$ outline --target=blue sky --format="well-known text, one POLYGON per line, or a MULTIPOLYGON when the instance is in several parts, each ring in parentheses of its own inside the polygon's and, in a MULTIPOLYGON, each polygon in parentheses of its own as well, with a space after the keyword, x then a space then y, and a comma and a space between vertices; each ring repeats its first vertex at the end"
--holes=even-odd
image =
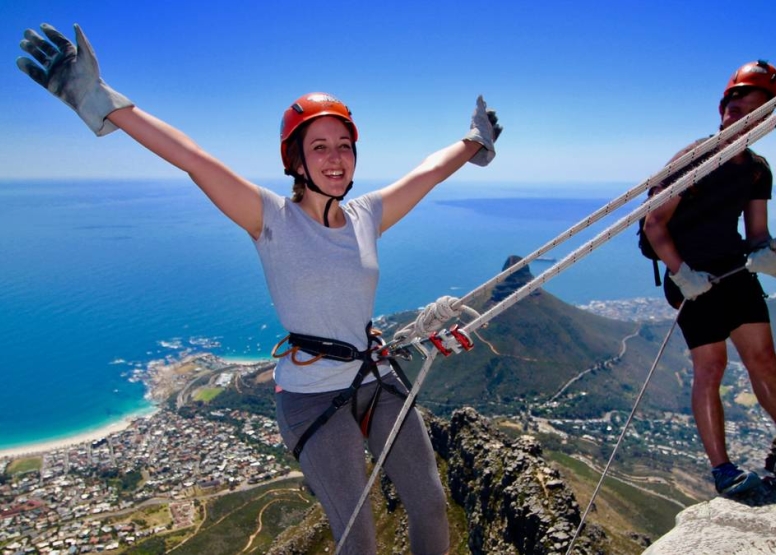
MULTIPOLYGON (((72 38, 72 23, 80 23, 97 52, 104 79, 139 106, 178 127, 241 174, 257 181, 283 179, 278 150, 279 119, 284 109, 302 93, 318 90, 333 93, 349 104, 360 131, 358 179, 390 179, 402 175, 429 153, 465 135, 477 93, 496 109, 505 128, 496 160, 487 168, 466 167, 453 179, 511 183, 600 182, 635 184, 661 168, 674 152, 695 138, 714 132, 718 123, 717 104, 727 79, 739 65, 760 57, 776 61, 776 43, 773 38, 776 4, 771 0, 723 2, 717 0, 587 1, 396 2, 281 2, 253 1, 211 2, 81 0, 77 2, 0 0, 0 179, 87 177, 173 177, 182 175, 118 133, 97 140, 67 107, 19 72, 14 63, 24 29, 48 21, 72 38)), ((776 163, 776 139, 769 135, 754 147, 776 163)))

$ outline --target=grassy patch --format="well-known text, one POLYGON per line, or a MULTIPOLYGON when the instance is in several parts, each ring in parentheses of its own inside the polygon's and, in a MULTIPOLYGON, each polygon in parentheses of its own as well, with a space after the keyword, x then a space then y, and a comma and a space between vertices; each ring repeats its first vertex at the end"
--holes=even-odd
MULTIPOLYGON (((673 528, 676 514, 681 511, 682 507, 662 497, 609 476, 604 482, 594 504, 595 509, 591 512, 588 518, 605 528, 612 530, 619 535, 624 535, 629 531, 636 531, 648 536, 655 540, 673 528)), ((554 452, 545 452, 546 456, 558 464, 568 484, 574 491, 582 511, 586 507, 600 478, 600 474, 584 463, 565 454, 554 452)), ((676 498, 675 492, 671 490, 669 497, 676 498)))
POLYGON ((211 401, 220 394, 224 390, 221 388, 202 388, 197 390, 193 397, 195 401, 200 401, 206 403, 211 401))
POLYGON ((263 553, 282 530, 297 524, 314 501, 309 494, 300 488, 300 480, 294 479, 277 482, 264 486, 215 498, 207 504, 206 511, 207 517, 196 535, 190 538, 172 552, 177 555, 201 554, 216 555, 232 555, 236 553, 247 552, 263 553))
POLYGON ((735 398, 735 402, 740 405, 750 408, 756 406, 757 406, 758 402, 756 397, 754 394, 746 392, 742 392, 735 398))
POLYGON ((39 471, 42 467, 42 457, 28 457, 14 460, 7 466, 6 473, 9 475, 22 474, 34 471, 39 471))
POLYGON ((172 522, 167 502, 161 504, 144 507, 132 513, 113 520, 112 522, 133 522, 142 529, 153 529, 161 526, 165 527, 172 522))

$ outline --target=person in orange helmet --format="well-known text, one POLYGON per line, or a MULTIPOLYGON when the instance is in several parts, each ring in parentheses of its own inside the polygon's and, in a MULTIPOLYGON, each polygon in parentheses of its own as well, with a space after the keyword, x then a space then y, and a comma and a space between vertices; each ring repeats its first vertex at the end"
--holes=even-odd
MULTIPOLYGON (((772 172, 764 158, 747 149, 665 204, 648 214, 645 220, 644 231, 654 250, 667 267, 664 289, 668 302, 677 309, 687 299, 677 320, 691 354, 693 373, 691 403, 698 432, 710 462, 716 490, 724 496, 742 495, 760 484, 758 473, 740 468, 731 462, 727 451, 720 386, 728 360, 725 340, 730 339, 748 372, 755 395, 763 409, 776 421, 776 360, 768 309, 756 271, 776 276, 776 255, 768 227, 767 204, 772 192, 772 172), (743 214, 745 241, 738 231, 739 219, 743 214)), ((719 103, 720 129, 724 129, 776 97, 776 68, 761 60, 744 64, 730 78, 719 103)), ((680 151, 672 161, 694 148, 701 140, 680 151)))
MULTIPOLYGON (((75 45, 50 25, 40 26, 45 37, 27 29, 20 47, 31 56, 17 59, 18 68, 71 107, 98 136, 120 129, 163 159, 186 172, 224 214, 247 232, 261 260, 270 294, 282 324, 290 333, 275 370, 277 416, 281 434, 298 459, 307 482, 325 508, 335 539, 340 540, 367 481, 364 443, 377 458, 406 399, 407 387, 391 360, 376 355, 382 343, 370 327, 378 276, 377 239, 407 214, 427 193, 470 161, 484 167, 495 157, 494 143, 501 130, 494 112, 478 97, 469 130, 462 139, 428 156, 420 165, 390 185, 343 203, 354 182, 358 131, 348 107, 332 95, 319 92, 302 95, 283 113, 280 134, 281 159, 286 173, 295 179, 290 199, 247 181, 202 149, 180 131, 134 106, 129 99, 110 88, 101 78, 93 49, 77 24, 75 45)), ((426 555, 443 555, 449 548, 446 500, 429 437, 419 413, 413 409, 406 419, 383 466, 395 486, 408 514, 411 552, 426 555)), ((367 555, 376 553, 376 531, 368 502, 358 515, 341 553, 367 555)))

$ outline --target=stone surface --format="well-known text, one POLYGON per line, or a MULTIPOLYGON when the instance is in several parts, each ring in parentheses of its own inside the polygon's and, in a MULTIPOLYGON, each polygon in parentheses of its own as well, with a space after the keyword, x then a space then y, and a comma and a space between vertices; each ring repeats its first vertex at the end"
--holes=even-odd
POLYGON ((742 500, 734 500, 721 497, 689 507, 677 515, 675 528, 657 541, 645 551, 642 555, 669 555, 686 554, 711 555, 771 555, 776 553, 776 490, 768 486, 764 486, 742 500))

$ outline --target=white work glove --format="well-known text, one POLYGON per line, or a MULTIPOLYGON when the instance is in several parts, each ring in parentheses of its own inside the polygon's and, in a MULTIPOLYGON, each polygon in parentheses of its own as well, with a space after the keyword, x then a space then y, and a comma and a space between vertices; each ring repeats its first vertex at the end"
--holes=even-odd
POLYGON ((750 253, 747 260, 746 265, 747 270, 753 273, 764 273, 776 277, 776 252, 773 251, 776 247, 776 240, 772 239, 764 246, 750 253))
POLYGON ((17 58, 17 65, 23 72, 73 109, 97 136, 103 136, 117 129, 110 121, 106 120, 107 116, 115 110, 134 105, 131 101, 115 91, 102 81, 97 60, 90 43, 77 24, 74 26, 76 37, 76 45, 72 44, 69 40, 50 25, 42 24, 41 29, 49 40, 47 41, 31 29, 26 30, 19 46, 43 66, 42 68, 30 59, 23 57, 17 58))
POLYGON ((675 275, 669 272, 669 276, 672 280, 679 288, 684 298, 688 300, 693 300, 704 293, 711 289, 713 276, 706 272, 692 270, 686 263, 682 262, 679 270, 675 275))
POLYGON ((498 119, 495 110, 488 108, 481 95, 477 99, 477 105, 473 113, 469 132, 463 139, 479 143, 483 147, 468 161, 476 165, 487 166, 494 158, 496 153, 494 144, 504 128, 497 124, 498 119))

